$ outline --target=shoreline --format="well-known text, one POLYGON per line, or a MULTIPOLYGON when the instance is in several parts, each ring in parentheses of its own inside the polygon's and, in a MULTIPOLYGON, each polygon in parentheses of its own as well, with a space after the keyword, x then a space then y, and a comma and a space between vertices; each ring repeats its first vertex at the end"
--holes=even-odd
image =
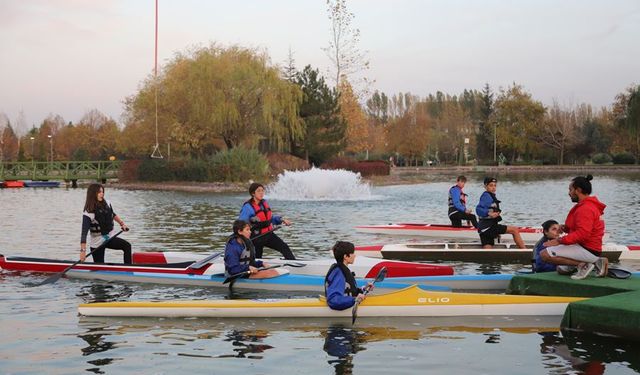
MULTIPOLYGON (((573 175, 584 174, 640 174, 640 165, 591 165, 533 166, 461 166, 439 167, 395 167, 391 169, 390 175, 363 177, 363 181, 374 186, 404 185, 417 184, 436 180, 445 175, 455 176, 461 174, 485 174, 490 173, 498 176, 512 174, 529 174, 550 175, 569 174, 573 175)), ((245 193, 249 182, 204 182, 168 181, 166 182, 115 182, 109 183, 111 188, 130 190, 147 190, 204 193, 245 193)), ((265 185, 273 181, 264 181, 265 185)))

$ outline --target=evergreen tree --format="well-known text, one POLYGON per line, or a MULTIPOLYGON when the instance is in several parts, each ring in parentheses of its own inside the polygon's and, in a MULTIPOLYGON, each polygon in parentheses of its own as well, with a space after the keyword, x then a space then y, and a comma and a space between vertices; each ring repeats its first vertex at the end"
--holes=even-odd
POLYGON ((477 140, 477 153, 479 159, 489 159, 493 160, 493 129, 489 123, 489 119, 493 111, 493 96, 494 96, 488 83, 486 83, 480 95, 480 105, 477 140))
POLYGON ((300 106, 299 113, 304 125, 304 135, 301 142, 291 140, 291 151, 294 155, 305 158, 310 162, 317 165, 344 150, 346 145, 345 137, 346 129, 346 123, 340 115, 337 90, 329 88, 317 69, 313 69, 308 64, 302 72, 298 73, 297 82, 303 93, 303 100, 300 106))

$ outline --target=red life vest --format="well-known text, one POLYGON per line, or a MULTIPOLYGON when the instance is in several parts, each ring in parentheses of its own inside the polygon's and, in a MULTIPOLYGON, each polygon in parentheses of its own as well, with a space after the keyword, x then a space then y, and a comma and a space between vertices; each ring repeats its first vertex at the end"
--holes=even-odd
POLYGON ((245 203, 249 203, 255 212, 255 216, 258 220, 257 222, 252 220, 251 223, 252 235, 256 235, 265 233, 273 229, 272 221, 272 213, 270 208, 267 202, 263 199, 257 205, 253 199, 251 199, 245 203))

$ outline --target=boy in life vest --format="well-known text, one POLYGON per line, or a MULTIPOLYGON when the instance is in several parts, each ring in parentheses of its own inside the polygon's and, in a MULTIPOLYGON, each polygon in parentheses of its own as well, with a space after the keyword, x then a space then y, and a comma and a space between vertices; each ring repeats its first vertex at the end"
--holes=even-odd
MULTIPOLYGON (((334 310, 344 310, 353 306, 357 301, 361 301, 366 298, 362 289, 358 288, 356 282, 354 275, 348 267, 348 265, 353 264, 355 260, 355 248, 352 242, 338 241, 332 248, 336 263, 331 266, 325 278, 325 293, 328 306, 334 310)), ((374 288, 371 283, 369 288, 374 288)))
POLYGON ((280 275, 275 269, 264 270, 260 270, 261 267, 268 267, 268 264, 256 259, 254 247, 251 240, 249 239, 251 231, 250 225, 246 222, 241 220, 236 220, 233 224, 233 233, 227 241, 225 247, 224 264, 225 262, 225 273, 227 277, 233 275, 249 271, 248 278, 268 278, 280 275))
POLYGON ((485 191, 480 197, 479 203, 476 207, 476 212, 479 219, 478 230, 483 248, 491 249, 495 243, 495 239, 501 235, 507 233, 511 234, 518 248, 524 249, 525 245, 517 227, 498 224, 502 220, 501 216, 500 201, 496 198, 497 180, 492 177, 485 177, 484 181, 485 191))
POLYGON ((533 252, 534 252, 534 261, 533 269, 535 273, 544 272, 549 272, 556 271, 557 266, 555 264, 546 262, 540 255, 541 251, 545 249, 544 243, 553 239, 557 239, 560 235, 562 231, 560 225, 557 221, 553 220, 547 220, 542 224, 543 234, 542 238, 535 244, 533 252))
POLYGON ((465 185, 467 180, 465 176, 462 175, 457 177, 456 184, 449 189, 448 204, 448 215, 453 227, 461 227, 463 219, 470 222, 476 229, 478 225, 476 217, 471 210, 466 207, 467 195, 462 191, 465 185))

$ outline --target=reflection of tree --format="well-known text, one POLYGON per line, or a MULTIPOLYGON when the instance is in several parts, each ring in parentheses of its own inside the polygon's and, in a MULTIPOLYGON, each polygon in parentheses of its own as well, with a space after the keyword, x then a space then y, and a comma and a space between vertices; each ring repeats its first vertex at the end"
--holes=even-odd
POLYGON ((593 360, 589 360, 585 358, 586 351, 581 350, 574 354, 565 341, 558 332, 541 332, 542 342, 540 346, 540 350, 543 355, 543 363, 548 370, 548 374, 564 374, 578 371, 585 374, 592 375, 599 375, 604 373, 605 367, 601 361, 593 360))
MULTIPOLYGON (((85 341, 89 345, 81 349, 83 356, 88 356, 97 353, 105 352, 116 347, 114 342, 104 340, 103 336, 108 336, 104 332, 104 327, 97 328, 89 328, 85 334, 79 334, 78 337, 85 341)), ((105 366, 110 364, 116 359, 112 358, 102 358, 86 362, 99 367, 87 369, 88 371, 100 374, 105 373, 100 370, 100 366, 105 366)))
POLYGON ((366 340, 366 333, 357 331, 353 329, 338 325, 328 327, 323 348, 330 356, 338 359, 331 359, 327 362, 334 366, 336 374, 353 374, 353 354, 366 348, 362 345, 366 340))
POLYGON ((262 356, 250 355, 251 354, 263 353, 265 351, 274 347, 264 344, 259 344, 270 335, 267 331, 245 331, 231 330, 226 336, 228 337, 223 341, 230 341, 235 348, 232 350, 237 354, 233 355, 222 355, 218 358, 227 358, 232 357, 239 358, 262 359, 262 356))

